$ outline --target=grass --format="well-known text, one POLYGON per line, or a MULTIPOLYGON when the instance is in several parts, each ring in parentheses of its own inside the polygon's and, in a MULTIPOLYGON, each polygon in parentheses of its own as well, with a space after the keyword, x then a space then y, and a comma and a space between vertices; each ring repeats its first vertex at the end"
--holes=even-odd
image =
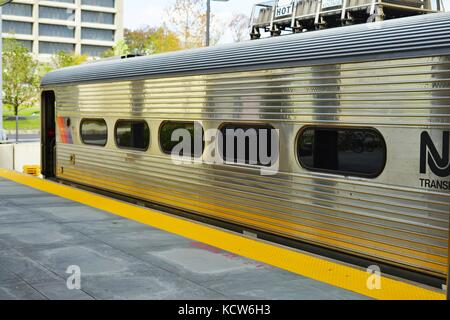
MULTIPOLYGON (((19 120, 19 130, 36 130, 40 129, 41 123, 40 116, 35 118, 23 120, 19 120)), ((16 122, 13 120, 5 120, 3 123, 3 128, 6 130, 15 130, 16 128, 16 122)))
MULTIPOLYGON (((38 107, 32 107, 20 111, 19 114, 21 116, 26 116, 39 115, 40 113, 40 108, 38 107)), ((9 107, 5 106, 4 105, 3 116, 14 116, 14 113, 9 107)))
MULTIPOLYGON (((20 116, 26 116, 28 117, 33 116, 37 116, 35 117, 23 120, 19 120, 19 130, 36 130, 40 129, 41 124, 40 115, 40 107, 31 107, 33 108, 28 108, 21 111, 19 113, 20 116)), ((4 120, 3 125, 4 130, 16 130, 16 124, 15 120, 4 120)), ((14 116, 14 113, 8 108, 4 107, 3 117, 7 117, 14 116)))

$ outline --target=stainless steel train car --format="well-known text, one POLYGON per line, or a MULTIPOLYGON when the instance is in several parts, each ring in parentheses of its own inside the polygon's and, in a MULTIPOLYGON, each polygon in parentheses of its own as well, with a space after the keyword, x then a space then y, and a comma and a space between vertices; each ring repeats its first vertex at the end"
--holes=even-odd
MULTIPOLYGON (((42 170, 46 177, 157 204, 298 242, 380 262, 428 275, 445 278, 447 273, 448 228, 450 207, 450 14, 440 13, 387 21, 368 25, 358 25, 222 46, 144 57, 101 61, 54 71, 42 80, 42 170), (279 172, 271 175, 261 175, 260 165, 234 163, 232 159, 221 164, 196 163, 175 163, 170 155, 170 134, 177 128, 192 128, 194 122, 200 123, 204 130, 225 128, 276 128, 279 135, 279 172)), ((206 154, 197 154, 201 160, 206 154)))

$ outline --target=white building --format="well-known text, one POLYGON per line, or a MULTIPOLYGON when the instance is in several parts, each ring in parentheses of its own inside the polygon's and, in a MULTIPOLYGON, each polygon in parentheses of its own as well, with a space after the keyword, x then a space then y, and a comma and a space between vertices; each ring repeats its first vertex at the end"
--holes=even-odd
POLYGON ((18 40, 26 47, 40 60, 46 60, 53 54, 60 51, 75 52, 79 54, 86 54, 92 57, 100 56, 106 50, 110 48, 119 40, 123 39, 123 0, 14 0, 13 2, 3 7, 3 37, 12 37, 18 40))

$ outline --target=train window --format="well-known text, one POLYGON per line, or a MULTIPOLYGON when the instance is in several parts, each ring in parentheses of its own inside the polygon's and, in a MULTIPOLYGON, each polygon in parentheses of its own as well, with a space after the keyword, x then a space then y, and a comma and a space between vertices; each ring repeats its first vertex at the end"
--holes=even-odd
POLYGON ((386 145, 384 139, 380 133, 373 129, 331 128, 320 128, 310 127, 301 131, 297 143, 297 153, 300 164, 305 168, 312 171, 324 172, 354 176, 374 178, 378 176, 383 172, 386 162, 386 145))
POLYGON ((166 121, 161 125, 159 134, 160 136, 160 145, 163 152, 167 154, 172 154, 176 146, 180 144, 183 140, 182 135, 183 131, 179 131, 178 138, 173 139, 177 130, 186 130, 190 137, 190 149, 191 149, 189 153, 186 152, 185 148, 181 148, 179 156, 198 158, 202 156, 204 149, 205 145, 204 140, 204 131, 202 126, 197 122, 186 122, 166 121), (197 146, 196 149, 196 140, 195 134, 196 130, 201 131, 201 147, 197 146))
POLYGON ((81 139, 85 145, 101 146, 104 147, 107 143, 108 131, 106 122, 102 119, 83 119, 81 122, 80 129, 81 139))
POLYGON ((150 140, 150 131, 147 122, 140 120, 118 120, 116 124, 115 131, 115 137, 116 143, 119 148, 130 149, 145 151, 149 148, 150 140))
POLYGON ((271 167, 278 159, 279 155, 278 138, 278 134, 271 125, 259 124, 223 124, 220 129, 223 137, 223 141, 219 141, 219 151, 221 156, 224 161, 231 163, 253 165, 264 166, 271 167))

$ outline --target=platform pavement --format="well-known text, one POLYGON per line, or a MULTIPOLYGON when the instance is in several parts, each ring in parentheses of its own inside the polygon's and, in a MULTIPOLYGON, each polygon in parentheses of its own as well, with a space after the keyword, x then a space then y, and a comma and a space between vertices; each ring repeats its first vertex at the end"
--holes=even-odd
POLYGON ((348 299, 369 299, 364 296, 326 284, 261 263, 194 241, 61 198, 0 178, 0 299, 180 299, 329 299, 333 300, 348 299), (81 290, 69 290, 65 282, 70 275, 66 273, 68 267, 76 265, 81 268, 81 290))

